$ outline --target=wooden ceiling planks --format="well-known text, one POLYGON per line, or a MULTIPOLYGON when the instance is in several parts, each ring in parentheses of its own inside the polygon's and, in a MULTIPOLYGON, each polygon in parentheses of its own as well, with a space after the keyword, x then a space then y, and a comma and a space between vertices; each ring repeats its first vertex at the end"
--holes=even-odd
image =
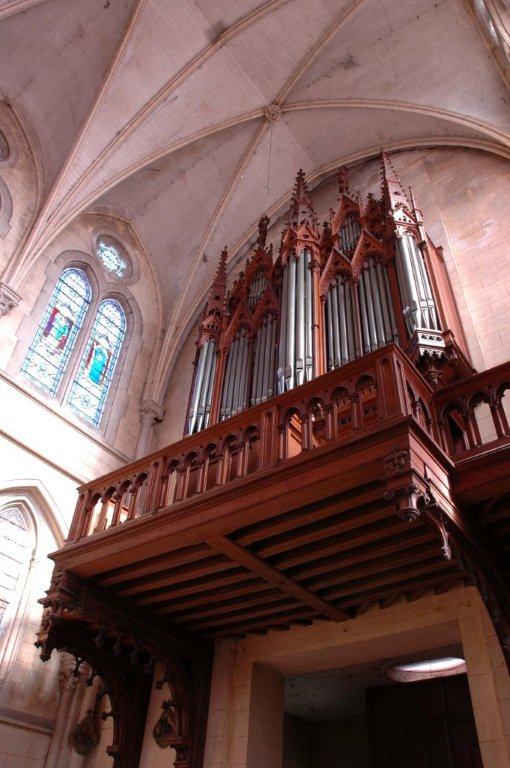
POLYGON ((198 544, 177 549, 171 553, 105 573, 98 583, 113 590, 120 598, 133 600, 141 607, 188 631, 212 637, 264 631, 268 628, 285 628, 297 622, 305 623, 326 618, 339 622, 351 617, 364 604, 448 583, 459 578, 458 570, 442 558, 439 542, 421 521, 405 522, 396 517, 394 509, 373 484, 356 495, 336 496, 243 526, 227 535, 210 536, 198 544))

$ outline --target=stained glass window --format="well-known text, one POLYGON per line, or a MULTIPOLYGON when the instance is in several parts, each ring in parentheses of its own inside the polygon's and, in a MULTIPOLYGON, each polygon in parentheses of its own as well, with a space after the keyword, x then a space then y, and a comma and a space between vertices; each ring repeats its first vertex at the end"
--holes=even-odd
POLYGON ((62 272, 22 366, 22 372, 37 385, 52 396, 56 394, 85 315, 90 304, 91 294, 90 285, 84 272, 75 268, 69 268, 62 272))
POLYGON ((114 273, 119 277, 124 277, 128 265, 127 260, 123 256, 124 248, 115 240, 107 236, 101 236, 97 242, 96 251, 97 255, 107 270, 114 273))
POLYGON ((76 378, 74 379, 68 400, 69 405, 80 415, 96 426, 100 423, 105 404, 126 331, 126 316, 120 304, 115 299, 105 299, 99 306, 90 335, 85 348, 76 378))

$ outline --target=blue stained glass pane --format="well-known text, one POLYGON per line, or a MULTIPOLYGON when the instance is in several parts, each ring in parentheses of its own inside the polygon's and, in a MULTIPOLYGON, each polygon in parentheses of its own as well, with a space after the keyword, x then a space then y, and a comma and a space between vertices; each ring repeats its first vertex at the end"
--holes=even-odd
POLYGON ((21 368, 23 374, 43 390, 54 396, 58 389, 78 333, 90 303, 91 289, 85 273, 80 269, 70 268, 62 272, 21 368))
POLYGON ((124 311, 118 302, 112 299, 107 299, 99 305, 95 320, 81 360, 79 369, 71 388, 68 400, 69 405, 80 415, 96 426, 100 423, 106 400, 125 334, 126 328, 126 319, 124 311))

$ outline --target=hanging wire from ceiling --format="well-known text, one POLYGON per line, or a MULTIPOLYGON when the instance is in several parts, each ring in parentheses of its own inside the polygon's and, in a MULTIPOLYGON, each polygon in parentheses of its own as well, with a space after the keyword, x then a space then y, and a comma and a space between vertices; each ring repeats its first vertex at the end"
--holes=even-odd
POLYGON ((273 125, 271 122, 269 130, 269 140, 268 163, 267 176, 266 189, 266 193, 270 193, 271 189, 270 183, 271 165, 272 143, 273 129, 273 125))

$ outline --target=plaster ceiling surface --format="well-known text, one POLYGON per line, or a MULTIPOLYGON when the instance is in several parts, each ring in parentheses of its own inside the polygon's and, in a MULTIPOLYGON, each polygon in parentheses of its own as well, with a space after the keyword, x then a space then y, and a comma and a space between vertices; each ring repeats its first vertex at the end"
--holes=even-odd
POLYGON ((140 235, 162 289, 166 335, 154 386, 162 388, 169 368, 202 303, 222 246, 229 245, 232 263, 253 238, 258 218, 265 212, 276 218, 288 201, 297 168, 303 167, 313 185, 338 165, 374 156, 382 144, 390 150, 430 146, 475 146, 502 154, 510 152, 508 92, 501 72, 478 27, 468 0, 155 0, 0 0, 0 89, 37 143, 45 182, 40 209, 12 271, 22 281, 32 261, 65 226, 83 211, 105 211, 129 218, 140 235))
POLYGON ((286 712, 309 722, 330 722, 363 714, 365 710, 365 689, 394 683, 387 674, 389 667, 399 663, 462 656, 462 651, 460 645, 451 645, 413 653, 400 657, 375 661, 373 662, 314 672, 285 678, 284 708, 286 712))

